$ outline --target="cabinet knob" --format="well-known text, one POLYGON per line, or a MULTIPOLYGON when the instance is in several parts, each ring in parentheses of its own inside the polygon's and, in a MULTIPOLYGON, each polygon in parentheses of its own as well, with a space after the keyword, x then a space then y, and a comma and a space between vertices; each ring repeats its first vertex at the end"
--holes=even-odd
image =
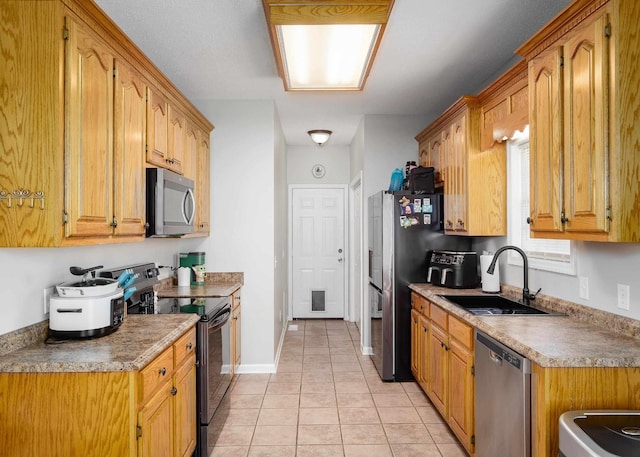
POLYGON ((166 368, 162 367, 164 368, 159 369, 158 372, 161 376, 165 376, 166 374, 166 368))
POLYGON ((118 224, 117 223, 116 217, 114 216, 113 215, 112 221, 110 225, 111 226, 114 228, 116 228, 118 224))
POLYGON ((171 395, 174 396, 178 395, 177 394, 177 390, 175 386, 173 387, 172 387, 171 391, 171 395))
POLYGON ((144 225, 145 229, 147 229, 151 226, 150 225, 147 221, 144 225))
POLYGON ((531 225, 533 221, 534 220, 530 217, 527 217, 526 220, 527 224, 531 225))
POLYGON ((560 219, 562 224, 569 222, 569 220, 565 215, 564 210, 561 214, 561 218, 560 219))
POLYGON ((191 342, 189 342, 186 346, 187 350, 191 350, 193 347, 193 346, 191 342))

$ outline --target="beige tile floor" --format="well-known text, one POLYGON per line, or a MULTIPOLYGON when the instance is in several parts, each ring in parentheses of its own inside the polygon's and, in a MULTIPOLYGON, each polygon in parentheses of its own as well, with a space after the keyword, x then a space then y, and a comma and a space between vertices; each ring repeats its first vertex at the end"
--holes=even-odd
POLYGON ((339 320, 297 320, 289 324, 297 325, 297 330, 287 330, 276 374, 247 374, 237 376, 229 391, 221 415, 216 415, 211 440, 216 443, 210 457, 392 457, 463 457, 467 455, 457 443, 450 430, 416 383, 383 383, 369 357, 360 355, 358 330, 355 324, 339 320))

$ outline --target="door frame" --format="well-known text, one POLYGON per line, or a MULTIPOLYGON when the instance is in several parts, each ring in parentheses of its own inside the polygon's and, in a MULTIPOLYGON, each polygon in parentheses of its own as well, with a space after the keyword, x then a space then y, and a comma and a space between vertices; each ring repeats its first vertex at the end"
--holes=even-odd
POLYGON ((364 257, 363 236, 364 226, 363 219, 364 213, 363 208, 364 202, 362 180, 363 174, 361 170, 351 182, 349 188, 349 206, 354 209, 349 211, 349 220, 348 224, 350 248, 349 253, 350 262, 349 273, 349 299, 347 308, 348 312, 346 319, 350 321, 357 322, 360 330, 362 329, 364 316, 363 315, 364 291, 364 257), (359 214, 360 226, 356 227, 355 221, 355 201, 356 195, 355 191, 360 188, 359 203, 360 212, 359 214), (360 242, 359 251, 360 275, 356 274, 356 263, 357 247, 354 242, 357 232, 359 228, 359 238, 360 242), (356 303, 356 292, 359 288, 360 301, 356 303))
POLYGON ((348 199, 348 186, 337 184, 290 184, 288 187, 288 293, 287 320, 291 322, 293 314, 293 203, 293 191, 296 189, 318 189, 341 189, 343 192, 343 218, 344 224, 343 235, 344 245, 343 250, 345 254, 344 258, 343 281, 344 286, 343 297, 343 319, 347 320, 348 314, 349 281, 348 283, 350 264, 350 253, 348 231, 349 222, 348 199))

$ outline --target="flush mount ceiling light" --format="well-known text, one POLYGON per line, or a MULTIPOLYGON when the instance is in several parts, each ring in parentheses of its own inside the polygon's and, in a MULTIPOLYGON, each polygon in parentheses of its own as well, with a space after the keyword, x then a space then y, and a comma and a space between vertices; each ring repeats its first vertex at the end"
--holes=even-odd
POLYGON ((287 91, 321 90, 362 90, 381 40, 394 0, 262 0, 278 70, 287 91))
POLYGON ((321 146, 328 141, 333 131, 327 130, 311 130, 307 132, 311 138, 311 140, 319 146, 321 146))

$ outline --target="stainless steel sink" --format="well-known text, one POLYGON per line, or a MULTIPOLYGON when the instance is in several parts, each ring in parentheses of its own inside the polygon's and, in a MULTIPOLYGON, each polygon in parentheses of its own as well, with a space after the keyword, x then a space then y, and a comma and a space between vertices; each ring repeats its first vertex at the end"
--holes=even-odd
POLYGON ((548 312, 531 306, 524 305, 518 302, 499 295, 486 295, 439 295, 443 298, 473 314, 478 315, 521 315, 525 316, 538 315, 552 315, 548 312))
POLYGON ((569 411, 562 414, 559 420, 559 444, 561 455, 568 457, 637 457, 640 453, 640 410, 593 410, 591 411, 569 411))

